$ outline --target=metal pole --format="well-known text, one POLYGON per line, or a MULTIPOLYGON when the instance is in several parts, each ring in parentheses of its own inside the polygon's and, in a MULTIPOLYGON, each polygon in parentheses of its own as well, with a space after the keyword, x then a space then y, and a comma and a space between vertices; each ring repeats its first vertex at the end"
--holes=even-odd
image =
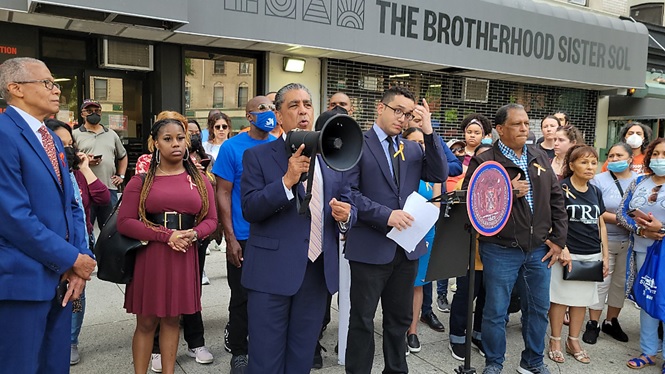
POLYGON ((475 283, 475 263, 476 241, 476 234, 475 230, 472 226, 470 229, 469 260, 469 266, 467 274, 468 280, 467 311, 466 336, 465 347, 465 356, 464 365, 455 370, 457 374, 476 374, 475 368, 471 367, 471 358, 473 323, 473 310, 475 283))

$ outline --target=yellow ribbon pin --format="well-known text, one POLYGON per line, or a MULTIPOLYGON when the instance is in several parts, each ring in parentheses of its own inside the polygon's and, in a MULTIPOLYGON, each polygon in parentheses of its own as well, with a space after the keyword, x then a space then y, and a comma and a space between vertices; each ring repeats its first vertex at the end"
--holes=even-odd
POLYGON ((393 157, 396 158, 397 158, 398 155, 402 155, 401 156, 402 161, 405 161, 405 158, 403 150, 404 150, 404 144, 401 142, 400 142, 398 151, 394 153, 393 157))
POLYGON ((432 190, 432 185, 428 182, 426 182, 426 189, 427 191, 432 190))
POLYGON ((537 171, 537 175, 540 176, 541 171, 546 171, 546 169, 537 163, 534 163, 534 166, 538 169, 537 171))
POLYGON ((564 184, 563 186, 562 184, 562 189, 566 194, 566 196, 571 198, 576 199, 575 195, 571 192, 569 186, 564 184))

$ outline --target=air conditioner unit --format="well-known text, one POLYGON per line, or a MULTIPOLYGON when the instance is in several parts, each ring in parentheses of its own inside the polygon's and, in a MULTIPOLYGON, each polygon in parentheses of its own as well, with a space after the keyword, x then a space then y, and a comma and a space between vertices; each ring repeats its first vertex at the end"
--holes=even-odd
POLYGON ((99 67, 104 68, 124 70, 143 71, 153 71, 153 45, 145 43, 122 41, 116 40, 102 39, 99 67))
POLYGON ((462 101, 468 102, 488 103, 489 87, 489 80, 484 79, 470 78, 464 78, 463 93, 462 101))

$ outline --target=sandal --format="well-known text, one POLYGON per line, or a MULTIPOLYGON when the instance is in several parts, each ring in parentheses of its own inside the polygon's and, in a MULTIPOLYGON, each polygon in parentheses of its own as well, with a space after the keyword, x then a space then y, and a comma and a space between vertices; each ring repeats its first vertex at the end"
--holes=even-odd
POLYGON ((629 368, 634 369, 641 369, 648 366, 652 366, 656 364, 650 356, 643 353, 639 356, 631 359, 626 364, 629 368))
POLYGON ((585 350, 582 350, 575 352, 569 344, 568 345, 569 341, 575 341, 579 341, 579 338, 570 336, 569 335, 568 340, 566 343, 566 353, 570 354, 571 355, 579 362, 585 364, 589 364, 590 362, 590 358, 585 350))
POLYGON ((549 336, 550 342, 550 346, 548 351, 548 355, 549 359, 557 363, 561 364, 565 362, 565 358, 561 350, 553 350, 551 346, 552 344, 551 340, 552 341, 556 341, 560 342, 561 341, 561 337, 557 337, 549 336))

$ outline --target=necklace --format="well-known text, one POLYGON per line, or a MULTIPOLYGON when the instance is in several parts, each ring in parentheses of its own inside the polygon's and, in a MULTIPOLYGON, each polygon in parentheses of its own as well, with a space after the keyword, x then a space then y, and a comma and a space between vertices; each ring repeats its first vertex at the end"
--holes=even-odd
POLYGON ((158 166, 157 165, 157 169, 161 172, 167 176, 171 176, 180 174, 181 173, 183 172, 181 171, 180 171, 173 173, 168 173, 166 172, 158 166))

